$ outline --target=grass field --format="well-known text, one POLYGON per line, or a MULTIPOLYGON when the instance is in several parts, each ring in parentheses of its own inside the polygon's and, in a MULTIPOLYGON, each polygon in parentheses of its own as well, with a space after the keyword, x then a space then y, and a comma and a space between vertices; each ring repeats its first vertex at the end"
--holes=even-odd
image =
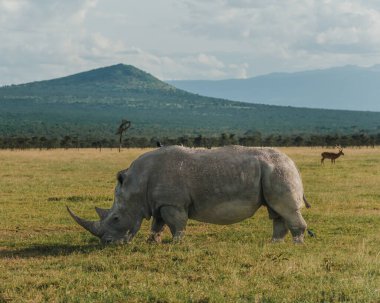
POLYGON ((284 244, 270 244, 272 225, 265 208, 260 209, 253 218, 232 226, 217 226, 190 221, 184 241, 179 244, 171 244, 169 231, 165 231, 164 244, 146 244, 150 223, 145 222, 137 237, 129 245, 101 247, 99 241, 72 221, 65 208, 67 204, 81 216, 90 219, 97 218, 93 206, 111 207, 116 172, 127 167, 143 150, 136 149, 124 150, 120 153, 115 150, 62 150, 0 151, 0 259, 0 302, 380 302, 380 149, 344 149, 345 156, 337 159, 335 167, 328 162, 320 166, 320 149, 300 148, 281 149, 296 162, 302 174, 306 195, 313 208, 302 210, 309 227, 317 234, 316 238, 306 237, 304 245, 293 245, 289 235, 284 244))

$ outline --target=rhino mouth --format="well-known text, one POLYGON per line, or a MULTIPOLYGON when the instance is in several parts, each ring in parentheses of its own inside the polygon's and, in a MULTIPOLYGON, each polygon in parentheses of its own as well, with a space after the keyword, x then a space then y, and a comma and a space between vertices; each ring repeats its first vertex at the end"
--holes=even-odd
POLYGON ((106 238, 102 238, 101 241, 103 245, 105 245, 118 244, 119 242, 114 240, 113 238, 107 237, 106 238))
POLYGON ((124 236, 118 239, 116 239, 110 236, 102 237, 101 240, 102 244, 105 245, 120 245, 129 243, 133 237, 133 235, 128 231, 124 236))

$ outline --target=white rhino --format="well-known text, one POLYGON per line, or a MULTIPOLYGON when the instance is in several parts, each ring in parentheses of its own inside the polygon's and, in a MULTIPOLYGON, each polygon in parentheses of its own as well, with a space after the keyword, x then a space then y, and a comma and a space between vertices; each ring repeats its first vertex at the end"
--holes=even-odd
POLYGON ((210 149, 193 149, 177 146, 169 146, 160 148, 143 154, 131 164, 129 168, 118 173, 114 202, 111 209, 96 208, 100 221, 88 221, 80 218, 67 208, 74 220, 101 240, 103 244, 129 242, 139 230, 143 219, 153 218, 149 240, 159 242, 165 225, 168 225, 174 240, 179 240, 183 237, 188 218, 202 222, 225 225, 239 222, 250 217, 263 205, 268 208, 269 218, 273 220, 273 242, 282 241, 290 229, 295 243, 302 243, 307 224, 299 211, 305 205, 310 207, 305 198, 300 175, 293 161, 283 153, 271 148, 253 148, 238 146, 232 146, 210 149))

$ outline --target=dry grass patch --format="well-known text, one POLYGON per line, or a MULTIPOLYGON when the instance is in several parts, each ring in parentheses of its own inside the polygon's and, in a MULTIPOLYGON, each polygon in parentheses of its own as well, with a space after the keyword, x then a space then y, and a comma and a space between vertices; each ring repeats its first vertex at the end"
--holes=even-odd
POLYGON ((1 224, 0 235, 0 302, 226 302, 380 302, 380 149, 344 149, 345 155, 337 160, 334 166, 326 161, 325 166, 320 166, 320 149, 300 148, 283 148, 282 150, 295 160, 302 174, 306 195, 313 208, 303 211, 310 228, 317 234, 317 238, 306 237, 306 245, 294 246, 289 237, 284 244, 270 245, 271 225, 265 209, 260 209, 253 218, 231 226, 217 226, 190 221, 184 242, 176 246, 170 242, 170 235, 166 231, 162 245, 145 244, 150 224, 146 221, 131 245, 102 247, 97 240, 72 222, 63 206, 69 205, 86 218, 96 218, 93 206, 109 207, 112 203, 116 172, 127 167, 131 161, 147 150, 136 149, 124 150, 120 153, 115 150, 64 150, 0 151, 1 224))

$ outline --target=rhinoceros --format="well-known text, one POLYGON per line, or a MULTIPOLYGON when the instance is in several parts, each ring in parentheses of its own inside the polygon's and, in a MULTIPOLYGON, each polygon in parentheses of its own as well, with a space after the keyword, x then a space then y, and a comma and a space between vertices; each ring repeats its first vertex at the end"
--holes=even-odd
POLYGON ((152 218, 151 233, 147 241, 160 242, 163 229, 167 224, 175 242, 183 237, 188 219, 196 220, 201 222, 224 225, 236 223, 251 217, 262 206, 267 206, 269 218, 273 220, 273 242, 283 241, 289 229, 295 243, 302 243, 307 225, 299 210, 304 206, 310 207, 305 198, 300 174, 293 161, 283 153, 271 148, 259 148, 232 146, 209 149, 192 149, 179 146, 167 146, 145 153, 133 162, 128 169, 118 172, 113 205, 110 209, 95 208, 101 220, 97 221, 88 221, 77 216, 67 207, 68 211, 75 221, 94 235, 100 238, 103 244, 129 242, 139 230, 143 220, 152 218))

